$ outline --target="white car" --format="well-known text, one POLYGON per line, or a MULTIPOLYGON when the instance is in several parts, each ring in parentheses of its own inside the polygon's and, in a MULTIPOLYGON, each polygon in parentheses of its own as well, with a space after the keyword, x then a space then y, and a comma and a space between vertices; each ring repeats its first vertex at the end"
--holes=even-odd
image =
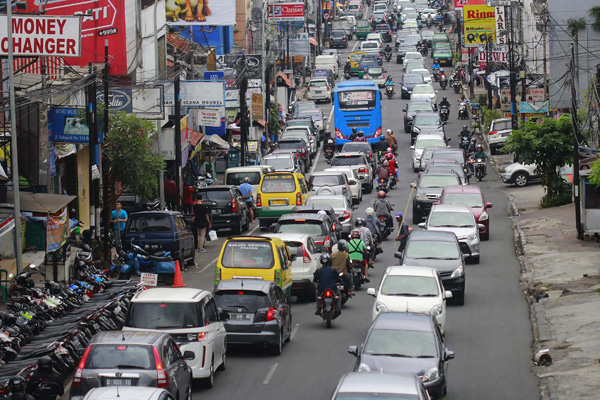
POLYGON ((418 84, 414 86, 411 96, 411 101, 417 102, 418 101, 426 101, 431 103, 436 111, 438 110, 437 92, 431 84, 418 84))
POLYGON ((514 184, 517 186, 521 187, 525 186, 529 183, 534 180, 539 180, 539 177, 536 172, 537 164, 528 164, 514 163, 505 167, 501 173, 501 177, 503 182, 507 184, 514 184))
POLYGON ((349 236, 352 229, 354 229, 355 213, 351 202, 343 195, 313 195, 307 200, 306 205, 321 206, 329 206, 333 208, 342 226, 342 231, 344 234, 349 236))
POLYGON ((306 234, 292 233, 267 233, 260 235, 262 236, 281 239, 287 246, 290 254, 295 254, 296 258, 292 263, 292 291, 300 291, 312 299, 314 296, 316 288, 313 282, 314 273, 320 266, 320 253, 312 237, 306 234))
POLYGON ((420 52, 407 52, 404 57, 403 60, 403 68, 407 67, 406 66, 406 63, 410 60, 421 60, 424 64, 424 59, 420 52))
POLYGON ((351 193, 353 201, 357 203, 362 201, 362 185, 358 177, 357 172, 358 168, 354 168, 354 166, 341 166, 337 167, 326 168, 323 172, 342 172, 346 174, 350 188, 351 193))
POLYGON ((365 154, 361 152, 342 152, 334 155, 331 161, 331 167, 342 166, 352 166, 356 168, 358 178, 362 185, 364 190, 370 193, 373 189, 374 172, 370 163, 365 154))
POLYGON ((368 55, 374 55, 378 56, 381 52, 381 48, 378 41, 374 40, 367 40, 360 43, 360 47, 359 51, 365 52, 368 55))
POLYGON ((446 299, 452 298, 452 292, 444 289, 438 270, 434 268, 406 266, 391 266, 386 269, 378 288, 368 288, 366 293, 376 298, 372 312, 372 321, 382 312, 410 312, 430 314, 436 317, 442 333, 445 333, 446 305, 446 299))
POLYGON ((428 69, 424 68, 416 68, 418 69, 414 69, 409 73, 413 73, 415 74, 417 73, 423 76, 424 82, 426 84, 431 84, 432 80, 432 77, 428 69))
POLYGON ((379 86, 377 87, 383 88, 385 85, 386 77, 384 68, 379 66, 370 66, 363 77, 363 79, 370 79, 379 86))
POLYGON ((485 225, 477 224, 470 207, 463 205, 459 205, 437 204, 432 207, 426 222, 419 224, 419 227, 423 228, 429 231, 447 231, 452 232, 457 236, 462 253, 473 263, 478 264, 480 260, 480 238, 479 231, 485 229, 485 225))
POLYGON ((499 149, 501 149, 512 132, 512 120, 509 118, 501 118, 492 120, 488 133, 488 135, 484 135, 488 142, 489 147, 491 155, 497 154, 499 149))
POLYGON ((312 78, 309 83, 307 93, 307 98, 316 102, 320 100, 327 102, 331 102, 332 100, 333 89, 327 80, 323 78, 312 78))
POLYGON ((374 41, 378 42, 380 48, 382 49, 384 46, 383 42, 383 38, 381 34, 379 33, 374 32, 372 33, 367 34, 365 41, 374 41))
POLYGON ((412 158, 413 162, 413 171, 418 173, 420 166, 420 161, 423 151, 427 147, 449 147, 444 139, 443 133, 437 134, 429 134, 421 134, 417 135, 414 145, 409 147, 413 152, 412 158))
POLYGON ((280 137, 280 139, 295 139, 302 138, 305 142, 309 143, 311 152, 311 159, 315 156, 317 152, 317 143, 316 139, 312 134, 310 128, 303 126, 291 126, 286 128, 286 129, 280 137))

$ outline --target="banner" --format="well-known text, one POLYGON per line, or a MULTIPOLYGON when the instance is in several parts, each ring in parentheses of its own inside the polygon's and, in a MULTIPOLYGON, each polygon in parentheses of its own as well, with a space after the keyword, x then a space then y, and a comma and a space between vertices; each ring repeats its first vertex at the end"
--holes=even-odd
POLYGON ((220 127, 221 125, 221 111, 218 109, 200 109, 197 114, 198 118, 197 124, 201 126, 205 126, 220 127))
POLYGON ((173 1, 165 1, 166 24, 171 25, 181 25, 183 26, 190 25, 230 26, 236 25, 236 4, 235 0, 221 0, 217 1, 199 0, 177 0, 173 1))
POLYGON ((304 3, 300 2, 291 2, 289 3, 282 3, 272 4, 268 5, 268 18, 274 21, 304 21, 304 3))
POLYGON ((66 241, 69 236, 68 211, 67 207, 64 207, 63 211, 58 215, 48 215, 46 225, 46 252, 49 253, 58 250, 66 241))
MULTIPOLYGON (((224 81, 185 80, 180 82, 180 98, 182 107, 213 107, 225 105, 225 92, 224 81)), ((164 106, 174 106, 174 83, 165 83, 164 106)))
POLYGON ((264 115, 263 94, 261 93, 252 93, 251 96, 251 101, 252 119, 256 120, 260 120, 264 119, 264 115))
MULTIPOLYGON (((490 62, 498 62, 503 63, 507 62, 506 46, 497 46, 495 45, 491 47, 490 52, 491 58, 490 62)), ((488 61, 487 58, 488 53, 485 45, 479 45, 478 50, 478 60, 480 68, 484 68, 488 61)))
POLYGON ((496 44, 507 44, 507 36, 499 36, 498 33, 502 31, 507 29, 506 24, 506 16, 505 7, 495 7, 495 18, 496 44))
MULTIPOLYGON (((89 129, 85 122, 85 117, 82 108, 64 107, 52 107, 48 112, 48 121, 49 141, 61 143, 89 143, 89 129)), ((103 136, 102 132, 98 132, 98 140, 100 144, 103 140, 103 136)))
POLYGON ((495 11, 494 7, 490 7, 483 5, 478 5, 474 6, 463 6, 464 24, 464 33, 465 47, 476 47, 487 42, 489 36, 493 44, 494 43, 495 23, 495 11))
MULTIPOLYGON (((239 64, 241 60, 240 54, 227 54, 225 55, 217 55, 216 60, 216 66, 219 71, 226 72, 227 79, 235 79, 237 72, 241 69, 239 64)), ((247 76, 250 79, 262 79, 262 55, 258 54, 249 54, 245 55, 247 76)))
POLYGON ((464 7, 462 6, 475 5, 484 5, 486 4, 486 0, 454 0, 455 9, 459 9, 464 7))
POLYGON ((109 89, 108 97, 108 101, 105 101, 104 96, 103 90, 98 90, 96 96, 97 102, 103 103, 107 103, 109 107, 110 111, 123 111, 129 113, 133 112, 132 93, 132 89, 109 89))

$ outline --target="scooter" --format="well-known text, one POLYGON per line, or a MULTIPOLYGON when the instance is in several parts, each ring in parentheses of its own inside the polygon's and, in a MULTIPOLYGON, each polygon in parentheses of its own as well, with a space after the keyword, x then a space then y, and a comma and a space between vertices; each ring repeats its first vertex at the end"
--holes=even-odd
POLYGON ((329 329, 332 325, 332 321, 340 315, 341 315, 341 310, 338 310, 337 305, 337 299, 340 297, 330 289, 326 289, 316 297, 320 303, 321 317, 326 323, 326 327, 329 329))
POLYGON ((345 71, 344 74, 344 79, 347 80, 351 79, 351 77, 350 72, 345 71))
POLYGON ((440 86, 442 90, 445 90, 447 87, 448 83, 448 79, 445 73, 446 72, 440 72, 439 81, 440 86))
POLYGON ((386 94, 388 98, 392 98, 394 94, 394 86, 392 85, 387 85, 385 86, 386 90, 386 94))
POLYGON ((461 87, 462 86, 459 80, 455 78, 453 81, 453 87, 454 91, 456 94, 460 93, 461 87))
POLYGON ((386 239, 391 233, 391 229, 389 225, 388 224, 388 218, 385 216, 387 215, 378 215, 377 217, 384 228, 383 233, 382 231, 383 239, 386 239))
POLYGON ((427 44, 422 44, 419 50, 419 51, 423 57, 424 55, 424 57, 428 55, 428 48, 427 44))
POLYGON ((378 182, 377 191, 383 191, 387 193, 389 189, 388 188, 388 182, 383 178, 379 178, 378 182))
POLYGON ((132 243, 131 246, 131 252, 126 254, 125 259, 125 263, 121 268, 119 276, 123 279, 128 279, 131 274, 134 273, 141 276, 141 273, 153 273, 161 275, 169 275, 174 276, 176 265, 169 252, 164 252, 162 256, 152 255, 147 252, 139 246, 132 243))
POLYGON ((459 148, 463 150, 466 153, 464 154, 468 154, 469 149, 471 144, 471 140, 470 138, 466 136, 458 135, 458 136, 460 140, 459 144, 459 148))
POLYGON ((444 122, 448 121, 450 111, 448 106, 446 105, 440 107, 440 119, 444 122))
POLYGON ((388 191, 396 187, 396 178, 394 173, 390 172, 388 178, 387 185, 388 191))
POLYGON ((324 154, 327 164, 330 164, 333 157, 335 148, 333 145, 330 145, 324 148, 324 154))
POLYGON ((463 102, 461 102, 460 104, 459 102, 458 118, 462 120, 464 120, 468 119, 467 103, 463 102))
POLYGON ((384 50, 384 57, 387 62, 391 61, 392 56, 392 52, 390 47, 390 50, 384 50))
POLYGON ((435 82, 438 82, 440 78, 440 69, 436 69, 438 68, 434 69, 433 70, 434 78, 435 82))
POLYGON ((479 181, 483 181, 482 180, 485 175, 485 162, 480 158, 479 158, 473 161, 473 167, 475 174, 475 175, 479 181))
POLYGON ((355 289, 358 290, 361 286, 363 281, 363 277, 362 262, 359 260, 351 260, 352 277, 355 289))

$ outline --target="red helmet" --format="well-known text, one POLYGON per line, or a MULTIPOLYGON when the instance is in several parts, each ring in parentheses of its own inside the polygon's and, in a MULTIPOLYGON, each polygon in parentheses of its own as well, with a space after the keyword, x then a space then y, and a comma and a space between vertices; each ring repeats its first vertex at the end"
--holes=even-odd
POLYGON ((393 157, 394 156, 390 153, 387 153, 385 156, 386 160, 391 160, 393 157))
POLYGON ((380 191, 377 193, 377 197, 380 198, 386 198, 386 192, 384 191, 380 191))
POLYGON ((360 232, 356 229, 351 232, 351 238, 354 239, 360 239, 360 232))

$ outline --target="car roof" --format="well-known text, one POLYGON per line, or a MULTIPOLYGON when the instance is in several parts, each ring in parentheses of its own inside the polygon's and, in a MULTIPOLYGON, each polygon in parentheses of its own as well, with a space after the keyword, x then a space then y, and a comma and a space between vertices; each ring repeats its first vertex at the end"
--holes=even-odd
POLYGON ((432 316, 428 314, 410 313, 395 312, 391 313, 380 313, 372 324, 372 329, 399 330, 428 331, 432 331, 432 316))
POLYGON ((440 139, 438 138, 443 138, 442 135, 438 134, 420 134, 418 135, 417 136, 417 140, 420 139, 431 139, 435 138, 440 139))
POLYGON ((177 211, 174 211, 167 210, 163 211, 142 211, 133 213, 129 215, 130 218, 134 216, 142 216, 149 215, 147 216, 154 215, 163 215, 178 216, 182 216, 181 212, 177 211))
POLYGON ((93 388, 85 394, 85 400, 134 400, 157 399, 163 393, 169 393, 166 389, 152 387, 134 386, 136 387, 120 386, 107 386, 103 387, 99 387, 93 388))
POLYGON ((261 280, 257 279, 229 279, 225 280, 221 280, 215 289, 215 293, 218 290, 235 290, 244 289, 257 291, 261 291, 265 293, 269 292, 270 287, 276 285, 274 281, 261 280))
POLYGON ((169 335, 163 332, 151 331, 103 331, 94 335, 90 343, 91 344, 102 344, 113 343, 126 344, 124 343, 133 344, 150 345, 169 335))
POLYGON ((191 303, 200 301, 210 293, 207 291, 195 288, 179 288, 161 287, 159 288, 152 288, 136 293, 131 301, 134 302, 149 302, 182 303, 191 303))
MULTIPOLYGON (((287 152, 280 152, 273 154, 275 153, 268 154, 263 157, 263 160, 267 159, 280 158, 289 158, 291 155, 291 153, 287 152)), ((289 149, 281 149, 284 150, 291 150, 289 149)))
POLYGON ((290 241, 306 243, 312 236, 307 234, 295 233, 265 233, 260 236, 262 236, 276 238, 278 238, 284 241, 290 241))
POLYGON ((281 216, 280 216, 278 221, 287 220, 314 220, 323 221, 329 218, 325 215, 316 213, 294 213, 292 214, 285 214, 281 216))
POLYGON ((441 148, 436 150, 436 154, 445 153, 460 153, 464 154, 462 150, 463 149, 451 148, 441 148))
POLYGON ((477 186, 473 185, 456 185, 454 186, 448 186, 444 188, 444 193, 473 193, 482 194, 481 188, 477 186))
POLYGON ((459 212, 472 214, 471 208, 470 207, 466 205, 452 204, 438 204, 433 206, 432 207, 432 213, 434 209, 437 212, 459 212))
POLYGON ((229 190, 233 188, 237 187, 237 185, 212 185, 208 187, 203 187, 199 188, 200 191, 204 191, 221 190, 229 190))
POLYGON ((333 156, 335 157, 339 157, 354 156, 364 156, 364 153, 360 152, 342 152, 344 153, 339 153, 333 156))
POLYGON ((417 395, 417 379, 416 375, 408 373, 396 373, 392 374, 376 372, 353 372, 343 376, 339 383, 338 390, 339 393, 371 393, 375 387, 378 393, 391 393, 396 394, 400 393, 404 394, 417 395))
POLYGON ((428 267, 414 266, 391 266, 386 269, 386 274, 396 276, 435 276, 436 269, 428 267))
POLYGON ((311 178, 313 176, 326 176, 337 175, 335 176, 345 175, 343 172, 339 171, 316 171, 318 172, 314 172, 311 174, 311 178))
POLYGON ((409 237, 409 240, 413 241, 420 241, 418 240, 427 241, 443 241, 456 242, 457 240, 456 236, 453 232, 445 231, 428 231, 425 230, 421 231, 412 231, 409 237))

